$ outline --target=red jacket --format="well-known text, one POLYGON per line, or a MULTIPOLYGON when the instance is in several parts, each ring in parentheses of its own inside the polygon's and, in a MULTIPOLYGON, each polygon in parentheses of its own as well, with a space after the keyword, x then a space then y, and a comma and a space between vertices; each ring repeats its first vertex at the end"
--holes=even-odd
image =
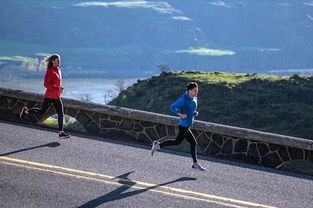
POLYGON ((44 86, 46 89, 47 87, 46 92, 44 97, 46 98, 59 99, 62 92, 59 87, 61 87, 62 79, 61 72, 59 68, 60 67, 52 67, 48 69, 47 70, 45 76, 44 82, 44 86))

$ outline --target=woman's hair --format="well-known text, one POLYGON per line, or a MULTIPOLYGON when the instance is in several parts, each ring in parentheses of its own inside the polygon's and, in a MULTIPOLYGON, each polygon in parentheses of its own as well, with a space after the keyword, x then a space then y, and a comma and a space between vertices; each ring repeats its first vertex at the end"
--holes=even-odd
POLYGON ((60 55, 56 54, 54 54, 50 56, 46 58, 45 57, 45 62, 47 66, 47 69, 51 68, 53 65, 52 61, 57 60, 55 59, 60 59, 60 55))
POLYGON ((187 91, 191 90, 198 87, 198 84, 195 82, 189 82, 187 85, 187 91))

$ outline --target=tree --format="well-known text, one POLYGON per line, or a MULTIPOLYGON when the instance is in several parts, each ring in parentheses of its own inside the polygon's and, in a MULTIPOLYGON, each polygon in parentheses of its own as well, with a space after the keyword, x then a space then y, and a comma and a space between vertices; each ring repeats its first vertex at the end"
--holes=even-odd
POLYGON ((90 94, 83 94, 85 95, 81 96, 80 100, 90 102, 92 101, 92 98, 90 94))
POLYGON ((117 92, 111 89, 107 89, 106 91, 105 89, 105 94, 103 95, 104 101, 105 104, 109 102, 116 97, 117 97, 117 92))
POLYGON ((156 66, 160 69, 161 73, 168 72, 170 71, 169 65, 167 64, 160 64, 156 66))
POLYGON ((114 82, 113 83, 117 89, 119 93, 125 90, 126 88, 126 81, 122 79, 119 79, 114 82))

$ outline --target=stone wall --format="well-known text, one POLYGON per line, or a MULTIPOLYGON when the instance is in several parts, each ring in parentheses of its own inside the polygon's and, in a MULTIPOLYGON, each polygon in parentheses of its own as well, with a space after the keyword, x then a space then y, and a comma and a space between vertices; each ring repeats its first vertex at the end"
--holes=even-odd
MULTIPOLYGON (((313 161, 313 141, 299 138, 257 131, 235 127, 200 121, 196 121, 192 130, 197 140, 199 152, 212 156, 221 156, 227 158, 238 159, 260 164, 271 167, 275 167, 286 161, 300 159, 313 161)), ((120 139, 125 139, 139 141, 149 145, 156 139, 174 139, 178 131, 177 124, 178 118, 174 116, 170 116, 137 110, 118 107, 115 106, 103 105, 63 98, 65 114, 75 118, 85 127, 88 133, 96 135, 120 139)), ((43 95, 39 94, 8 89, 0 88, 0 119, 18 122, 22 122, 19 118, 19 112, 23 106, 32 107, 40 107, 43 100, 43 95)), ((54 114, 54 109, 51 107, 44 118, 36 117, 36 123, 40 123, 44 119, 54 114)), ((188 151, 189 147, 185 145, 178 146, 179 150, 188 151)))

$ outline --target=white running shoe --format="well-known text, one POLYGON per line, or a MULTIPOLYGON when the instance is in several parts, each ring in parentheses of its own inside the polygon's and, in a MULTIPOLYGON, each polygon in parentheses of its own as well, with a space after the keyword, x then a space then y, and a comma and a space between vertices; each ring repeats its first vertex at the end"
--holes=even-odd
POLYGON ((193 169, 201 171, 205 171, 207 170, 198 163, 194 163, 192 166, 193 169))
POLYGON ((20 113, 20 118, 23 119, 25 118, 26 114, 28 114, 27 110, 28 112, 28 108, 26 106, 24 107, 23 107, 20 113))
POLYGON ((160 142, 156 141, 154 141, 152 145, 151 152, 152 157, 153 155, 156 151, 160 149, 160 142))

